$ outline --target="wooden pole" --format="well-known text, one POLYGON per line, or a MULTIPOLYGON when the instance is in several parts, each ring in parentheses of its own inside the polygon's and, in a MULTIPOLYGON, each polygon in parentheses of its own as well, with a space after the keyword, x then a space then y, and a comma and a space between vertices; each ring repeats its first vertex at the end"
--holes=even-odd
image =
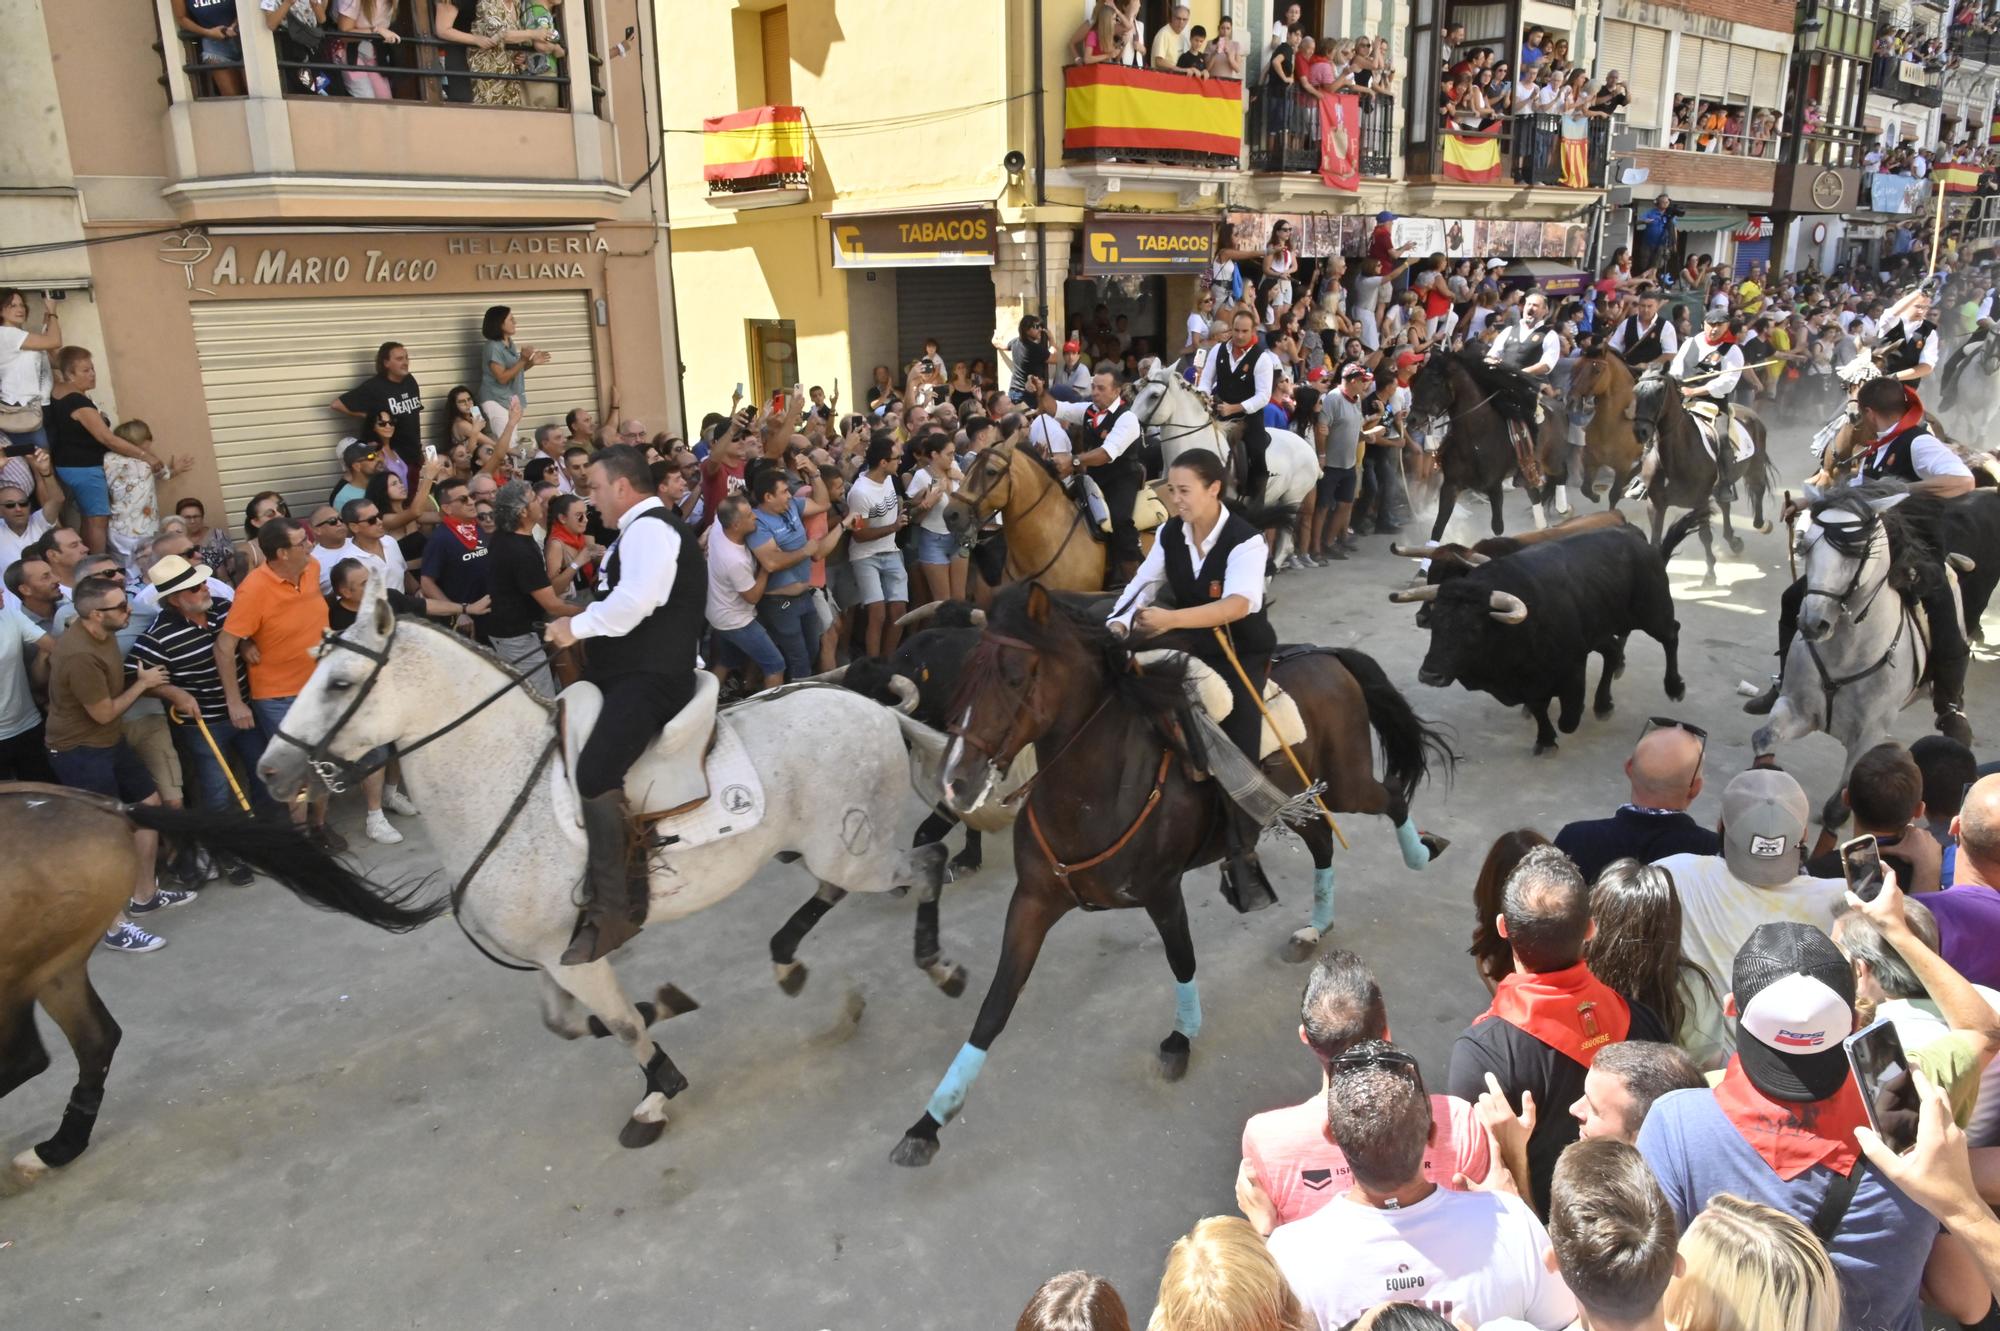
MULTIPOLYGON (((1291 747, 1284 739, 1264 702, 1260 691, 1251 680, 1235 654, 1226 631, 1217 625, 1213 630, 1230 664, 1255 703, 1266 724, 1270 725, 1275 739, 1304 786, 1309 789, 1314 784, 1291 747)), ((1351 849, 1334 819, 1332 814, 1318 794, 1314 793, 1312 798, 1344 851, 1351 849)))

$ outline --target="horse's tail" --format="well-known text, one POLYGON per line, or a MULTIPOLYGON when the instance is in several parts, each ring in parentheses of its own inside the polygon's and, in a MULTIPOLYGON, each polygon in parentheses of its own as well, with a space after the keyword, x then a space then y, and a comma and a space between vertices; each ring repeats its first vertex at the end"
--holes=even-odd
POLYGON ((1259 504, 1241 503, 1234 510, 1257 531, 1287 530, 1296 522, 1299 509, 1298 504, 1259 504))
POLYGON ((1701 525, 1710 515, 1710 506, 1705 503, 1691 510, 1673 523, 1663 533, 1657 550, 1663 562, 1670 557, 1675 548, 1701 525))
POLYGON ((127 806, 126 816, 139 827, 190 841, 211 854, 229 854, 282 884, 309 905, 355 918, 389 932, 406 932, 428 923, 444 911, 445 899, 419 904, 415 900, 423 884, 389 889, 359 875, 316 846, 289 822, 220 812, 170 809, 154 805, 127 806))
POLYGON ((1417 786, 1431 777, 1433 764, 1440 768, 1448 782, 1454 772, 1457 756, 1448 743, 1448 732, 1423 721, 1373 658, 1355 648, 1329 648, 1361 687, 1371 724, 1380 739, 1385 759, 1385 783, 1406 802, 1413 798, 1417 786))

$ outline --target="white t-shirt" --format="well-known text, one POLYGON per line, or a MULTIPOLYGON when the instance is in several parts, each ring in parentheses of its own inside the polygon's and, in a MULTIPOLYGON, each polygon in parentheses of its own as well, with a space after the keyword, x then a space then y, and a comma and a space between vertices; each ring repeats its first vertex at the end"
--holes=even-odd
MULTIPOLYGON (((914 503, 921 496, 927 495, 938 478, 926 467, 921 467, 910 474, 906 482, 906 496, 914 503)), ((938 534, 948 534, 945 518, 947 501, 940 501, 924 512, 919 524, 920 528, 938 534)), ((959 487, 957 481, 948 481, 949 488, 946 494, 955 493, 959 487)))
POLYGON ((1210 320, 1198 310, 1189 312, 1186 321, 1186 332, 1188 340, 1197 348, 1208 336, 1210 320))
POLYGON ((755 619, 755 609, 742 595, 755 584, 758 568, 755 557, 743 543, 730 539, 718 529, 712 528, 707 543, 706 556, 708 572, 706 603, 706 616, 710 625, 719 630, 731 630, 743 627, 755 619))
POLYGON ((1307 1218, 1278 1227, 1268 1239, 1269 1250, 1298 1297, 1324 1331, 1340 1327, 1385 1300, 1415 1302, 1477 1326, 1502 1318, 1517 1318, 1545 1331, 1568 1327, 1579 1316, 1575 1298, 1543 1262, 1551 1242, 1531 1210, 1512 1195, 1437 1189, 1420 1201, 1396 1210, 1378 1210, 1339 1196, 1307 1218))
MULTIPOLYGON (((848 490, 847 508, 850 515, 860 515, 863 528, 885 527, 894 524, 899 499, 889 479, 877 481, 865 472, 855 477, 848 490)), ((864 542, 849 538, 850 558, 857 560, 880 554, 895 552, 895 533, 891 533, 864 542)))
POLYGON ((1774 921, 1796 921, 1829 932, 1834 918, 1844 907, 1845 880, 1800 875, 1787 884, 1767 889, 1737 880, 1721 856, 1682 853, 1655 862, 1672 876, 1683 910, 1682 950, 1684 958, 1703 968, 1714 982, 1713 992, 1697 982, 1686 990, 1687 1014, 1676 1041, 1705 1069, 1721 1067, 1735 1048, 1734 1025, 1721 1013, 1720 998, 1730 991, 1734 957, 1758 925, 1774 921))
POLYGON ((387 586, 398 591, 404 590, 406 580, 406 559, 396 541, 385 537, 381 542, 383 553, 380 557, 362 549, 351 537, 343 547, 331 552, 318 552, 315 557, 320 566, 321 593, 328 594, 331 590, 331 571, 335 564, 349 558, 357 560, 370 570, 382 572, 387 586))
POLYGON ((31 334, 27 329, 0 325, 0 401, 18 406, 45 405, 49 402, 52 377, 48 358, 45 352, 23 350, 24 343, 31 334))
POLYGON ((37 649, 34 644, 44 636, 43 630, 20 611, 17 605, 0 610, 0 740, 11 739, 30 730, 43 719, 32 695, 26 662, 37 649))
MULTIPOLYGON (((21 534, 16 534, 4 521, 0 519, 0 571, 21 558, 22 551, 51 529, 52 525, 39 507, 31 510, 27 525, 21 534)), ((31 492, 28 497, 31 504, 37 501, 31 492)))
POLYGON ((1072 441, 1067 431, 1058 418, 1048 415, 1037 415, 1029 426, 1029 435, 1032 442, 1045 448, 1051 456, 1072 454, 1073 450, 1072 441))

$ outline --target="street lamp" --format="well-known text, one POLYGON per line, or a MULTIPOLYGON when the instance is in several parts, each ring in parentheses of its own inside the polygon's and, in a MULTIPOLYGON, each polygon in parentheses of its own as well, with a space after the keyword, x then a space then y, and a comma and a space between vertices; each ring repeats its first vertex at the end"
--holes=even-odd
POLYGON ((1796 33, 1795 49, 1798 53, 1809 56, 1815 52, 1818 48, 1823 25, 1817 14, 1817 5, 1809 1, 1796 33))

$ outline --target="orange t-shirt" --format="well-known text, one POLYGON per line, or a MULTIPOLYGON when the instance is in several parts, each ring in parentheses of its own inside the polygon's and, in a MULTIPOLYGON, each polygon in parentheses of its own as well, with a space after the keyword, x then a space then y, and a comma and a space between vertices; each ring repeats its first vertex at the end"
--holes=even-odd
POLYGON ((296 585, 283 580, 268 563, 253 570, 242 580, 222 629, 233 636, 256 643, 260 658, 248 667, 251 697, 257 699, 295 698, 309 680, 316 662, 313 654, 329 624, 329 609, 318 591, 319 575, 317 560, 309 560, 296 585))

